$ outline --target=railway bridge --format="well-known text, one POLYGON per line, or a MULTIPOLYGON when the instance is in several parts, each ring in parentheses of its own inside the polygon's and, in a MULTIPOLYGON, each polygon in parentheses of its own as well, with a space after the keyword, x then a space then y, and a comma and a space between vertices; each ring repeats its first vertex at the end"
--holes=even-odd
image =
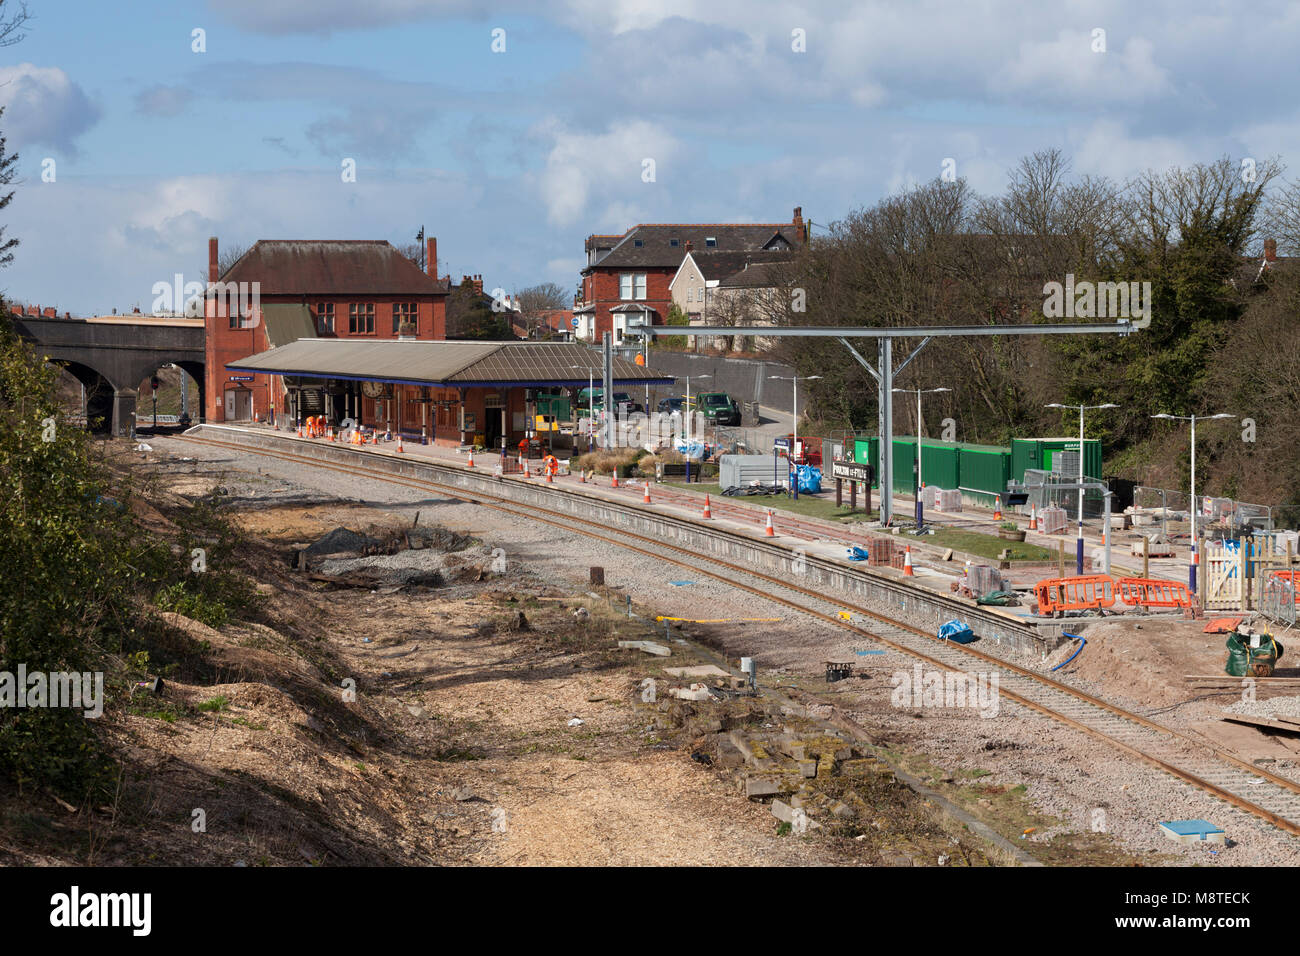
POLYGON ((79 319, 54 317, 49 310, 42 314, 13 315, 15 330, 51 363, 62 366, 86 387, 87 419, 93 429, 117 435, 130 434, 140 383, 165 364, 175 364, 196 381, 202 394, 205 370, 204 318, 160 317, 137 314, 106 316, 79 319))

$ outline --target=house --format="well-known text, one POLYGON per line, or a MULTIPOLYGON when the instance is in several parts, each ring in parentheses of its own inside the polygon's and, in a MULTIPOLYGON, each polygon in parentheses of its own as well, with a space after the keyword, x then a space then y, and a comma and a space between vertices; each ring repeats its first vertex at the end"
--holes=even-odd
POLYGON ((574 318, 578 319, 577 335, 598 341, 605 331, 612 332, 615 345, 620 345, 627 328, 639 324, 663 324, 674 299, 670 286, 680 269, 689 247, 702 253, 752 253, 790 250, 807 242, 807 227, 797 206, 790 223, 740 224, 639 224, 621 235, 590 235, 585 242, 587 265, 582 272, 582 302, 574 309, 574 318))
POLYGON ((789 263, 793 258, 789 249, 752 252, 703 253, 693 249, 688 242, 687 252, 669 287, 673 304, 691 319, 692 324, 709 325, 717 310, 710 308, 716 302, 719 286, 731 276, 747 271, 752 267, 766 274, 760 267, 776 262, 789 263))
MULTIPOLYGON (((274 411, 297 418, 322 412, 349 389, 347 383, 334 380, 296 380, 226 370, 228 364, 302 338, 379 340, 384 339, 442 340, 446 338, 446 302, 451 280, 434 276, 437 259, 436 238, 427 239, 427 273, 386 241, 340 240, 259 240, 208 287, 205 305, 206 379, 203 411, 208 422, 266 420, 274 411)), ((209 240, 209 277, 218 276, 218 239, 209 240)))

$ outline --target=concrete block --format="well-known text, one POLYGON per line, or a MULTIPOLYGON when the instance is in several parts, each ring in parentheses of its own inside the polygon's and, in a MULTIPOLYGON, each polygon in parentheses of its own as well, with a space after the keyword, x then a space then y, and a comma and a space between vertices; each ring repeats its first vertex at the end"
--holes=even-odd
POLYGON ((730 769, 742 766, 745 761, 744 755, 731 741, 723 739, 718 742, 716 750, 716 762, 721 767, 730 769))
POLYGON ((777 799, 772 802, 771 809, 772 814, 780 821, 793 824, 794 816, 793 812, 795 808, 781 800, 777 799))
POLYGON ((741 790, 746 797, 751 798, 781 794, 782 789, 775 780, 770 778, 754 777, 746 777, 741 783, 741 790))
POLYGON ((650 641, 619 641, 618 646, 622 649, 634 649, 641 650, 652 655, 665 657, 671 655, 671 650, 666 646, 650 641))
POLYGON ((805 778, 815 778, 817 774, 818 764, 817 760, 807 759, 797 761, 800 770, 801 776, 805 778))
POLYGON ((728 738, 732 745, 741 753, 744 760, 749 761, 754 758, 754 752, 748 739, 742 734, 737 731, 731 731, 728 738))
POLYGON ((691 685, 689 689, 677 688, 669 688, 669 696, 679 699, 695 701, 705 701, 710 699, 711 695, 707 685, 697 683, 691 685))
POLYGON ((845 820, 856 818, 856 811, 846 804, 840 801, 836 801, 830 808, 830 813, 838 819, 845 820))

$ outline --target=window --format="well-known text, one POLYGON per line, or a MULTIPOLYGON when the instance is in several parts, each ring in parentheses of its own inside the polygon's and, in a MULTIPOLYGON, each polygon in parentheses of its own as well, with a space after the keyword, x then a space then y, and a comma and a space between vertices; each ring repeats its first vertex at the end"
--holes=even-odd
POLYGON ((349 309, 349 334, 375 334, 375 316, 376 312, 374 303, 351 303, 349 309))
POLYGON ((393 335, 399 334, 403 324, 409 323, 412 327, 410 334, 415 334, 418 314, 418 304, 413 302, 405 302, 403 303, 394 303, 392 307, 393 335))
POLYGON ((679 244, 679 238, 670 238, 670 247, 677 247, 679 244))
POLYGON ((706 237, 706 247, 716 247, 716 237, 706 237))
POLYGON ((638 247, 643 247, 644 243, 642 239, 634 239, 634 246, 640 248, 638 247))
POLYGON ((620 277, 620 299, 624 300, 641 299, 646 299, 646 273, 622 273, 620 277))
POLYGON ((322 334, 334 332, 335 304, 333 303, 322 302, 317 304, 316 312, 318 328, 318 333, 322 334))

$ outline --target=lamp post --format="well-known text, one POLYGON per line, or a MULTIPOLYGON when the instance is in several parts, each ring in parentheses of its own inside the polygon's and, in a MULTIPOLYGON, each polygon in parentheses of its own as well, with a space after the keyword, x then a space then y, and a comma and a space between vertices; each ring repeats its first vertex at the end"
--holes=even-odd
POLYGON ((1190 423, 1190 436, 1191 446, 1190 465, 1191 469, 1190 480, 1191 546, 1191 562, 1189 566, 1189 589, 1193 594, 1197 593, 1198 582, 1197 578, 1199 558, 1196 530, 1195 466, 1196 450, 1196 420, 1236 419, 1236 416, 1225 413, 1197 416, 1180 416, 1161 413, 1151 416, 1156 419, 1186 421, 1190 423))
MULTIPOLYGON (((793 419, 792 442, 788 458, 791 464, 796 466, 794 460, 798 447, 798 410, 797 387, 799 380, 807 381, 821 379, 821 375, 803 376, 769 376, 770 379, 791 381, 793 385, 793 419)), ((790 482, 793 499, 798 500, 798 484, 797 471, 795 471, 794 477, 790 482)))
POLYGON ((922 456, 922 442, 923 424, 921 398, 922 393, 939 393, 953 391, 945 386, 929 389, 905 389, 893 388, 893 392, 904 393, 915 392, 917 400, 917 432, 916 455, 914 471, 914 489, 917 532, 919 533, 924 527, 924 512, 921 492, 923 487, 922 456))
MULTIPOLYGON (((690 459, 689 455, 691 439, 691 417, 690 384, 691 376, 687 374, 686 401, 683 411, 685 421, 684 425, 685 443, 684 455, 685 461, 685 480, 688 485, 690 481, 690 459)), ((694 376, 698 378, 713 378, 711 374, 706 373, 694 376)))
POLYGON ((1083 572, 1084 548, 1083 513, 1084 492, 1082 486, 1085 480, 1084 471, 1084 414, 1085 410, 1109 409, 1118 408, 1117 404, 1109 403, 1093 406, 1052 403, 1044 407, 1059 409, 1077 409, 1079 413, 1079 473, 1078 510, 1077 553, 1077 566, 1076 573, 1081 576, 1083 572))

